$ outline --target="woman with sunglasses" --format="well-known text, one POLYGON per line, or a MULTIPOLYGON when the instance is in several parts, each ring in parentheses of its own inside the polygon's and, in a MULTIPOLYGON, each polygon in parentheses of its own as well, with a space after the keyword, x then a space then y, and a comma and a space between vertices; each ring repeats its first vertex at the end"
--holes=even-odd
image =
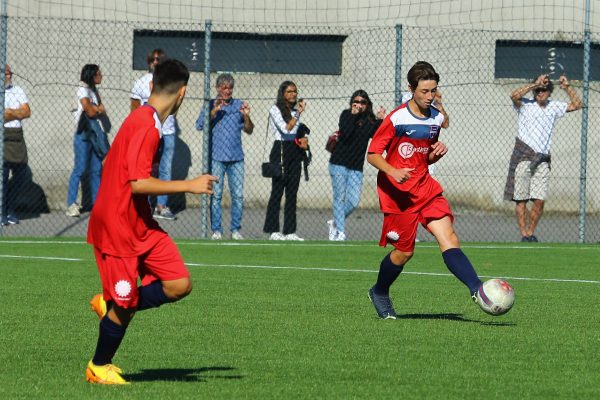
POLYGON ((357 89, 350 98, 350 107, 342 112, 339 119, 339 134, 338 141, 329 161, 329 172, 332 180, 333 196, 333 219, 327 222, 329 230, 329 240, 336 241, 346 241, 345 220, 358 206, 360 199, 363 177, 363 167, 368 143, 380 125, 385 115, 385 109, 380 107, 376 116, 373 111, 373 105, 366 91, 357 89))
POLYGON ((308 137, 298 133, 302 126, 300 120, 305 107, 305 101, 298 98, 298 89, 295 83, 291 81, 284 81, 279 87, 276 102, 269 111, 269 125, 273 134, 274 140, 270 153, 269 160, 274 163, 281 163, 283 167, 282 176, 272 177, 272 186, 264 224, 263 231, 269 234, 270 240, 279 240, 302 241, 305 240, 296 234, 297 224, 296 217, 297 195, 302 169, 302 164, 305 153, 309 149, 308 137), (283 229, 281 232, 279 218, 281 206, 281 200, 285 192, 284 220, 283 229))

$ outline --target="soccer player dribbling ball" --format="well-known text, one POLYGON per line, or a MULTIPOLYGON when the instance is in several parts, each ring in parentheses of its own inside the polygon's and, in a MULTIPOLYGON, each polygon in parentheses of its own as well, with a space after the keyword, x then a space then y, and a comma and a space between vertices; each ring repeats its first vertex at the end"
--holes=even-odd
POLYGON ((191 293, 192 285, 189 274, 175 244, 153 218, 148 196, 188 192, 198 194, 212 194, 212 186, 216 178, 210 175, 202 175, 190 180, 162 181, 151 176, 152 167, 160 141, 161 126, 168 116, 176 113, 185 96, 189 74, 187 67, 180 61, 171 59, 163 61, 156 66, 151 86, 152 91, 148 103, 133 111, 124 121, 105 160, 103 175, 97 198, 90 217, 87 242, 93 245, 103 291, 91 300, 92 308, 101 317, 96 351, 86 370, 86 380, 91 383, 110 384, 125 384, 129 383, 121 376, 122 371, 111 362, 135 313, 144 310, 179 300, 191 293), (137 279, 141 278, 141 286, 137 286, 137 279))
POLYGON ((477 292, 481 282, 469 260, 460 248, 459 240, 453 226, 454 218, 441 186, 428 172, 428 165, 436 162, 448 152, 446 146, 437 140, 441 129, 449 126, 449 118, 442 106, 440 96, 436 96, 440 76, 428 62, 419 61, 407 73, 409 87, 413 95, 412 99, 398 107, 387 116, 374 136, 368 150, 367 161, 378 169, 377 186, 381 211, 385 214, 379 246, 393 245, 393 250, 382 260, 376 283, 368 293, 379 317, 385 319, 397 319, 389 294, 389 289, 413 255, 418 224, 422 224, 437 240, 445 263, 450 271, 469 288, 471 296, 477 292), (435 98, 436 106, 431 105, 435 98))

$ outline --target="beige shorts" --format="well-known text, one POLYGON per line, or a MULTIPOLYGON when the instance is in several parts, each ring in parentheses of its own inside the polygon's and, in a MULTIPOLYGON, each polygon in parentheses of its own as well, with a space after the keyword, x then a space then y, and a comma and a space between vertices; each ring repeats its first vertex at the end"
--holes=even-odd
POLYGON ((543 161, 537 168, 533 174, 530 172, 530 161, 523 161, 518 164, 515 171, 515 178, 513 200, 517 201, 535 199, 544 200, 547 194, 549 184, 550 170, 549 164, 543 161))

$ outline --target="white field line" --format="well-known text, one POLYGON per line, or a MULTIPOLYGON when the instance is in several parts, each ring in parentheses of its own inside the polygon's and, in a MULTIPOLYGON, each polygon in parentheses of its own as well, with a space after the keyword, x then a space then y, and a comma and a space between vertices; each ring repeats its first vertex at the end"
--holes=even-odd
MULTIPOLYGON (((261 269, 269 269, 273 270, 280 269, 290 270, 311 271, 339 272, 352 273, 377 273, 377 270, 351 269, 336 268, 316 267, 277 266, 269 265, 250 265, 228 264, 185 263, 187 266, 196 267, 238 268, 261 269)), ((517 277, 507 276, 492 276, 480 275, 481 278, 500 278, 508 280, 536 281, 545 282, 585 283, 596 284, 600 284, 600 281, 590 280, 567 279, 549 278, 517 277)), ((35 259, 53 261, 92 262, 92 260, 86 259, 53 257, 27 256, 0 254, 0 258, 27 259, 35 259)), ((413 272, 406 271, 402 274, 410 275, 437 276, 452 277, 453 275, 449 273, 413 272)))
MULTIPOLYGON (((176 242, 178 246, 240 246, 263 247, 280 246, 288 244, 290 242, 279 242, 259 243, 251 241, 218 242, 208 241, 184 242, 176 242)), ((487 245, 461 244, 461 248, 486 249, 494 249, 539 250, 555 249, 558 247, 537 244, 532 246, 526 246, 517 244, 511 245, 487 245)), ((349 247, 378 247, 378 242, 366 243, 354 243, 350 242, 340 243, 313 243, 309 242, 293 243, 296 245, 308 247, 336 247, 340 248, 349 247)), ((63 241, 41 240, 2 240, 0 237, 0 246, 4 244, 48 244, 52 245, 66 244, 89 245, 84 241, 63 241)), ((587 245, 567 246, 561 246, 560 249, 573 250, 591 250, 596 251, 600 250, 599 246, 591 244, 587 245)), ((439 248, 434 242, 427 242, 425 243, 417 243, 416 248, 439 248)))

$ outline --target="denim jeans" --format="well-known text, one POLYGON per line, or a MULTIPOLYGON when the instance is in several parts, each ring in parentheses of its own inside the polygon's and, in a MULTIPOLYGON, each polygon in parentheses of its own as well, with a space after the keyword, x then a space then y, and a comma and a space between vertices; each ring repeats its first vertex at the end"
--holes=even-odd
POLYGON ((356 208, 360 201, 363 178, 363 172, 346 168, 347 167, 329 163, 329 172, 332 180, 333 198, 333 213, 336 229, 340 232, 345 232, 345 220, 356 208))
POLYGON ((223 162, 212 160, 212 175, 218 177, 220 181, 213 183, 213 194, 211 198, 211 228, 213 232, 223 232, 222 225, 222 210, 221 205, 224 187, 224 177, 226 173, 231 199, 231 232, 236 231, 241 229, 241 225, 243 214, 244 173, 244 161, 223 162))
POLYGON ((74 152, 74 165, 72 173, 70 177, 69 182, 67 201, 67 207, 76 202, 79 188, 83 174, 89 170, 90 183, 92 199, 92 204, 95 202, 98 191, 101 176, 102 162, 93 150, 91 143, 84 139, 84 135, 80 133, 76 133, 73 140, 74 152))
POLYGON ((21 163, 15 163, 3 161, 2 188, 2 217, 7 217, 7 215, 14 212, 14 202, 17 197, 17 191, 21 188, 25 179, 27 171, 27 164, 21 163), (9 193, 8 188, 9 177, 12 170, 12 181, 11 190, 9 193))
MULTIPOLYGON (((161 152, 161 156, 159 165, 158 176, 159 179, 165 181, 171 181, 172 163, 174 155, 175 145, 175 137, 174 133, 169 135, 162 135, 161 152)), ((157 204, 163 206, 167 206, 168 195, 161 195, 157 197, 157 204)))

